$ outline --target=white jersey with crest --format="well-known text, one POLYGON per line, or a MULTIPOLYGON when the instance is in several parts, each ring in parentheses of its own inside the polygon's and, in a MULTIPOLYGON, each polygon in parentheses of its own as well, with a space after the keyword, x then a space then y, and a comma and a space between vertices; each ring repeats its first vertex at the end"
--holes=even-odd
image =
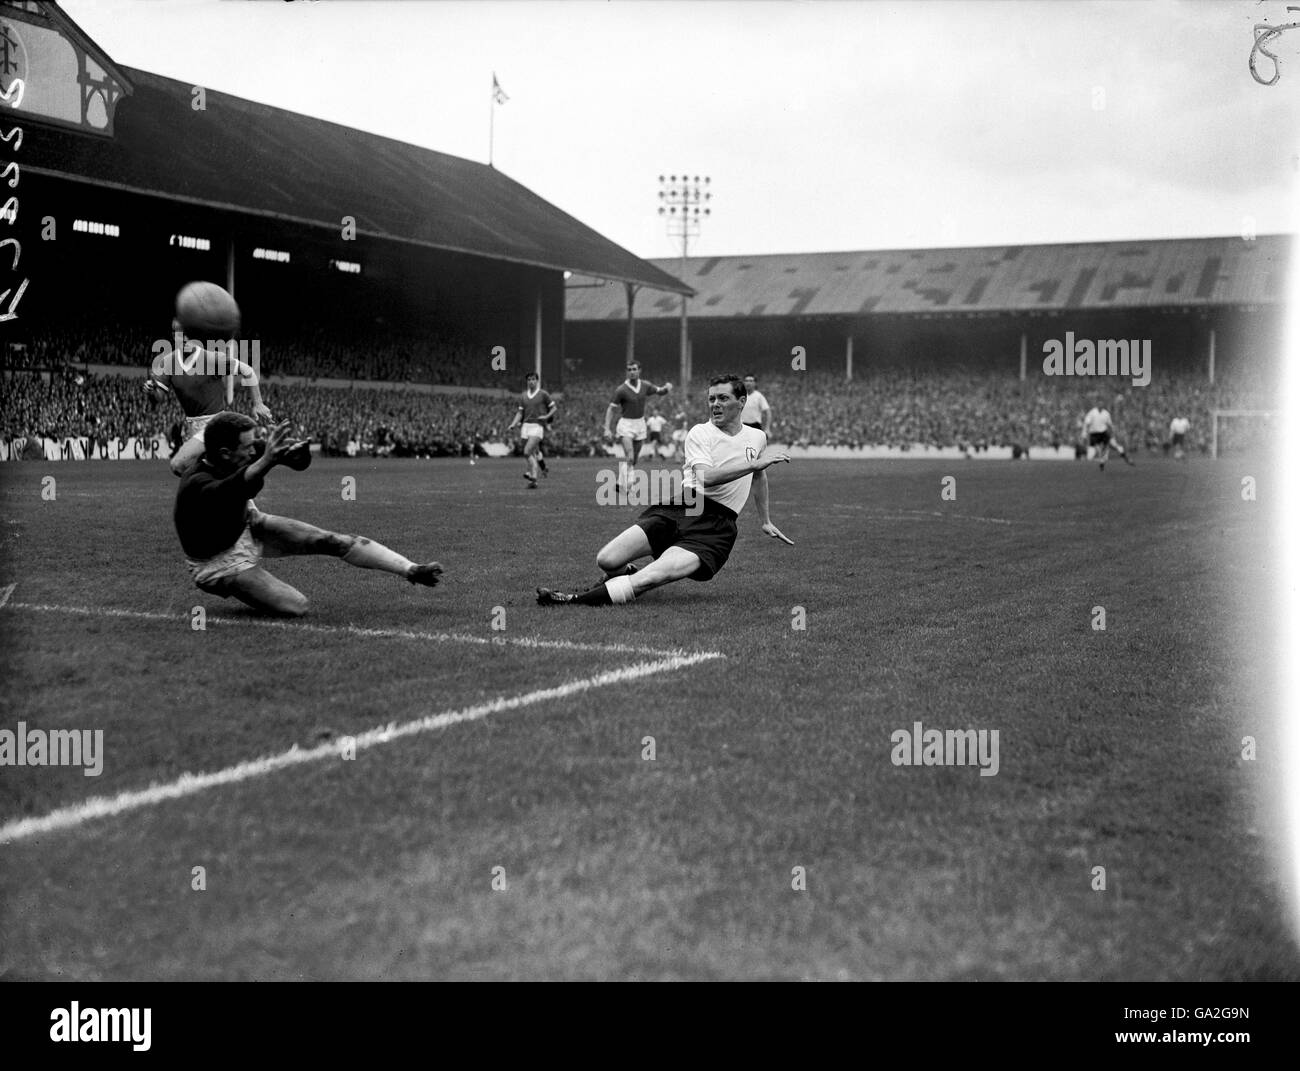
MULTIPOLYGON (((753 461, 759 457, 767 445, 767 437, 761 430, 742 425, 736 435, 727 435, 710 422, 694 425, 687 434, 683 467, 684 486, 701 491, 694 467, 701 464, 711 468, 723 467, 734 461, 753 461)), ((748 499, 753 477, 751 473, 730 482, 704 490, 703 495, 739 515, 748 499)))

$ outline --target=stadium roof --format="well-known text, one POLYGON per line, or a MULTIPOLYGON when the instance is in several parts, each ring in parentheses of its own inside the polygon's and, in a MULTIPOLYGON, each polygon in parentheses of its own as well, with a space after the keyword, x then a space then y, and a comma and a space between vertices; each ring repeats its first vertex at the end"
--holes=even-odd
MULTIPOLYGON (((844 317, 874 314, 933 314, 1116 309, 1150 307, 1280 304, 1293 238, 1274 234, 1247 241, 1239 237, 989 247, 688 258, 684 273, 679 259, 654 261, 675 272, 698 292, 690 307, 691 317, 844 317)), ((626 303, 621 287, 576 288, 568 291, 568 319, 579 321, 626 318, 626 303)), ((680 300, 666 296, 636 304, 637 319, 673 318, 680 314, 680 300)))
POLYGON ((678 293, 690 290, 671 274, 632 254, 492 167, 208 89, 203 111, 192 108, 194 86, 133 68, 119 66, 134 91, 117 105, 112 138, 95 137, 33 122, 23 143, 22 169, 160 197, 340 230, 344 216, 355 217, 357 233, 507 261, 582 274, 678 293))

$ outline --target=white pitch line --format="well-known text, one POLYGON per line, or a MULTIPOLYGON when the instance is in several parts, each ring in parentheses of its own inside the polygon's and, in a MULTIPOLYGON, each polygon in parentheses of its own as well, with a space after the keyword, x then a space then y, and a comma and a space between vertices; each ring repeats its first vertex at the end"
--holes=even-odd
POLYGON ((0 607, 6 606, 13 592, 16 587, 16 583, 6 586, 0 593, 0 607))
MULTIPOLYGON (((294 621, 208 616, 205 623, 268 628, 275 628, 324 634, 334 634, 373 638, 390 638, 424 641, 466 643, 485 646, 518 646, 532 648, 644 655, 665 658, 695 653, 680 649, 662 649, 622 644, 581 643, 571 641, 534 638, 483 637, 470 634, 370 628, 349 625, 339 626, 314 625, 294 621)), ((189 620, 187 615, 100 607, 83 607, 15 602, 7 604, 9 609, 184 623, 189 620)), ((6 606, 7 592, 0 606, 6 606)))
MULTIPOLYGON (((213 773, 184 774, 172 782, 107 797, 95 797, 41 816, 12 821, 0 827, 0 846, 32 836, 72 828, 94 818, 109 817, 191 795, 213 788, 245 781, 283 769, 333 758, 340 761, 341 747, 337 741, 302 750, 297 745, 285 752, 237 764, 213 773)), ((625 667, 575 681, 513 697, 503 697, 478 705, 368 730, 352 737, 357 752, 410 736, 481 719, 493 714, 508 711, 610 685, 725 657, 721 652, 698 652, 625 667)))

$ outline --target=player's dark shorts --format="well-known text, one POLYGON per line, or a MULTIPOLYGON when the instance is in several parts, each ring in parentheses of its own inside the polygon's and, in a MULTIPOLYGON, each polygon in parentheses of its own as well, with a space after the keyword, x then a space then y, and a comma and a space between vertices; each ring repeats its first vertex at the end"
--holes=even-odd
POLYGON ((646 533, 653 554, 656 559, 669 547, 678 546, 697 555, 701 565, 689 578, 698 581, 708 581, 722 568, 728 558, 737 536, 736 514, 705 496, 702 512, 693 516, 684 505, 665 505, 651 506, 642 513, 636 522, 646 533))
POLYGON ((1172 437, 1172 445, 1175 447, 1181 447, 1184 443, 1184 439, 1185 437, 1183 433, 1175 433, 1172 437))
POLYGON ((763 427, 761 423, 753 422, 744 422, 744 426, 752 428, 759 430, 763 430, 763 427))
POLYGON ((1109 444, 1112 438, 1110 431, 1104 431, 1102 432, 1090 432, 1088 442, 1089 446, 1099 446, 1109 444))

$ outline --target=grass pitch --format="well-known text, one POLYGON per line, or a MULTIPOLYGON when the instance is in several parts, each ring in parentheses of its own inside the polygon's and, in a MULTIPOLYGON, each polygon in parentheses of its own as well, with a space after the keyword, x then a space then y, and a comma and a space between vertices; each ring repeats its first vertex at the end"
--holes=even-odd
POLYGON ((596 506, 598 462, 557 460, 538 491, 526 489, 517 459, 477 463, 319 460, 305 473, 274 471, 258 506, 443 562, 447 579, 433 591, 324 558, 269 562, 313 602, 305 621, 269 625, 190 586, 169 517, 176 482, 161 463, 12 464, 0 468, 4 505, 1 728, 104 730, 104 769, 0 767, 0 826, 73 808, 68 826, 0 842, 0 976, 12 979, 1300 979, 1273 857, 1278 735, 1272 714, 1272 532, 1267 475, 1238 463, 1143 461, 1138 469, 1062 463, 801 461, 772 470, 773 518, 797 546, 764 538, 748 510, 731 561, 711 584, 679 583, 623 608, 538 608, 534 587, 584 588, 597 581, 594 552, 639 510, 596 506), (892 732, 924 728, 999 730, 999 768, 893 765, 892 732), (85 819, 78 804, 272 758, 243 779, 85 819), (1242 500, 1242 474, 1260 478, 1258 501, 1242 500), (1258 758, 1242 760, 1242 737, 1255 738, 1258 758), (940 498, 946 475, 956 476, 956 500, 940 498), (42 499, 42 477, 55 477, 55 500, 42 499), (400 727, 442 713, 417 734, 400 727), (362 734, 394 725, 387 741, 362 734))

